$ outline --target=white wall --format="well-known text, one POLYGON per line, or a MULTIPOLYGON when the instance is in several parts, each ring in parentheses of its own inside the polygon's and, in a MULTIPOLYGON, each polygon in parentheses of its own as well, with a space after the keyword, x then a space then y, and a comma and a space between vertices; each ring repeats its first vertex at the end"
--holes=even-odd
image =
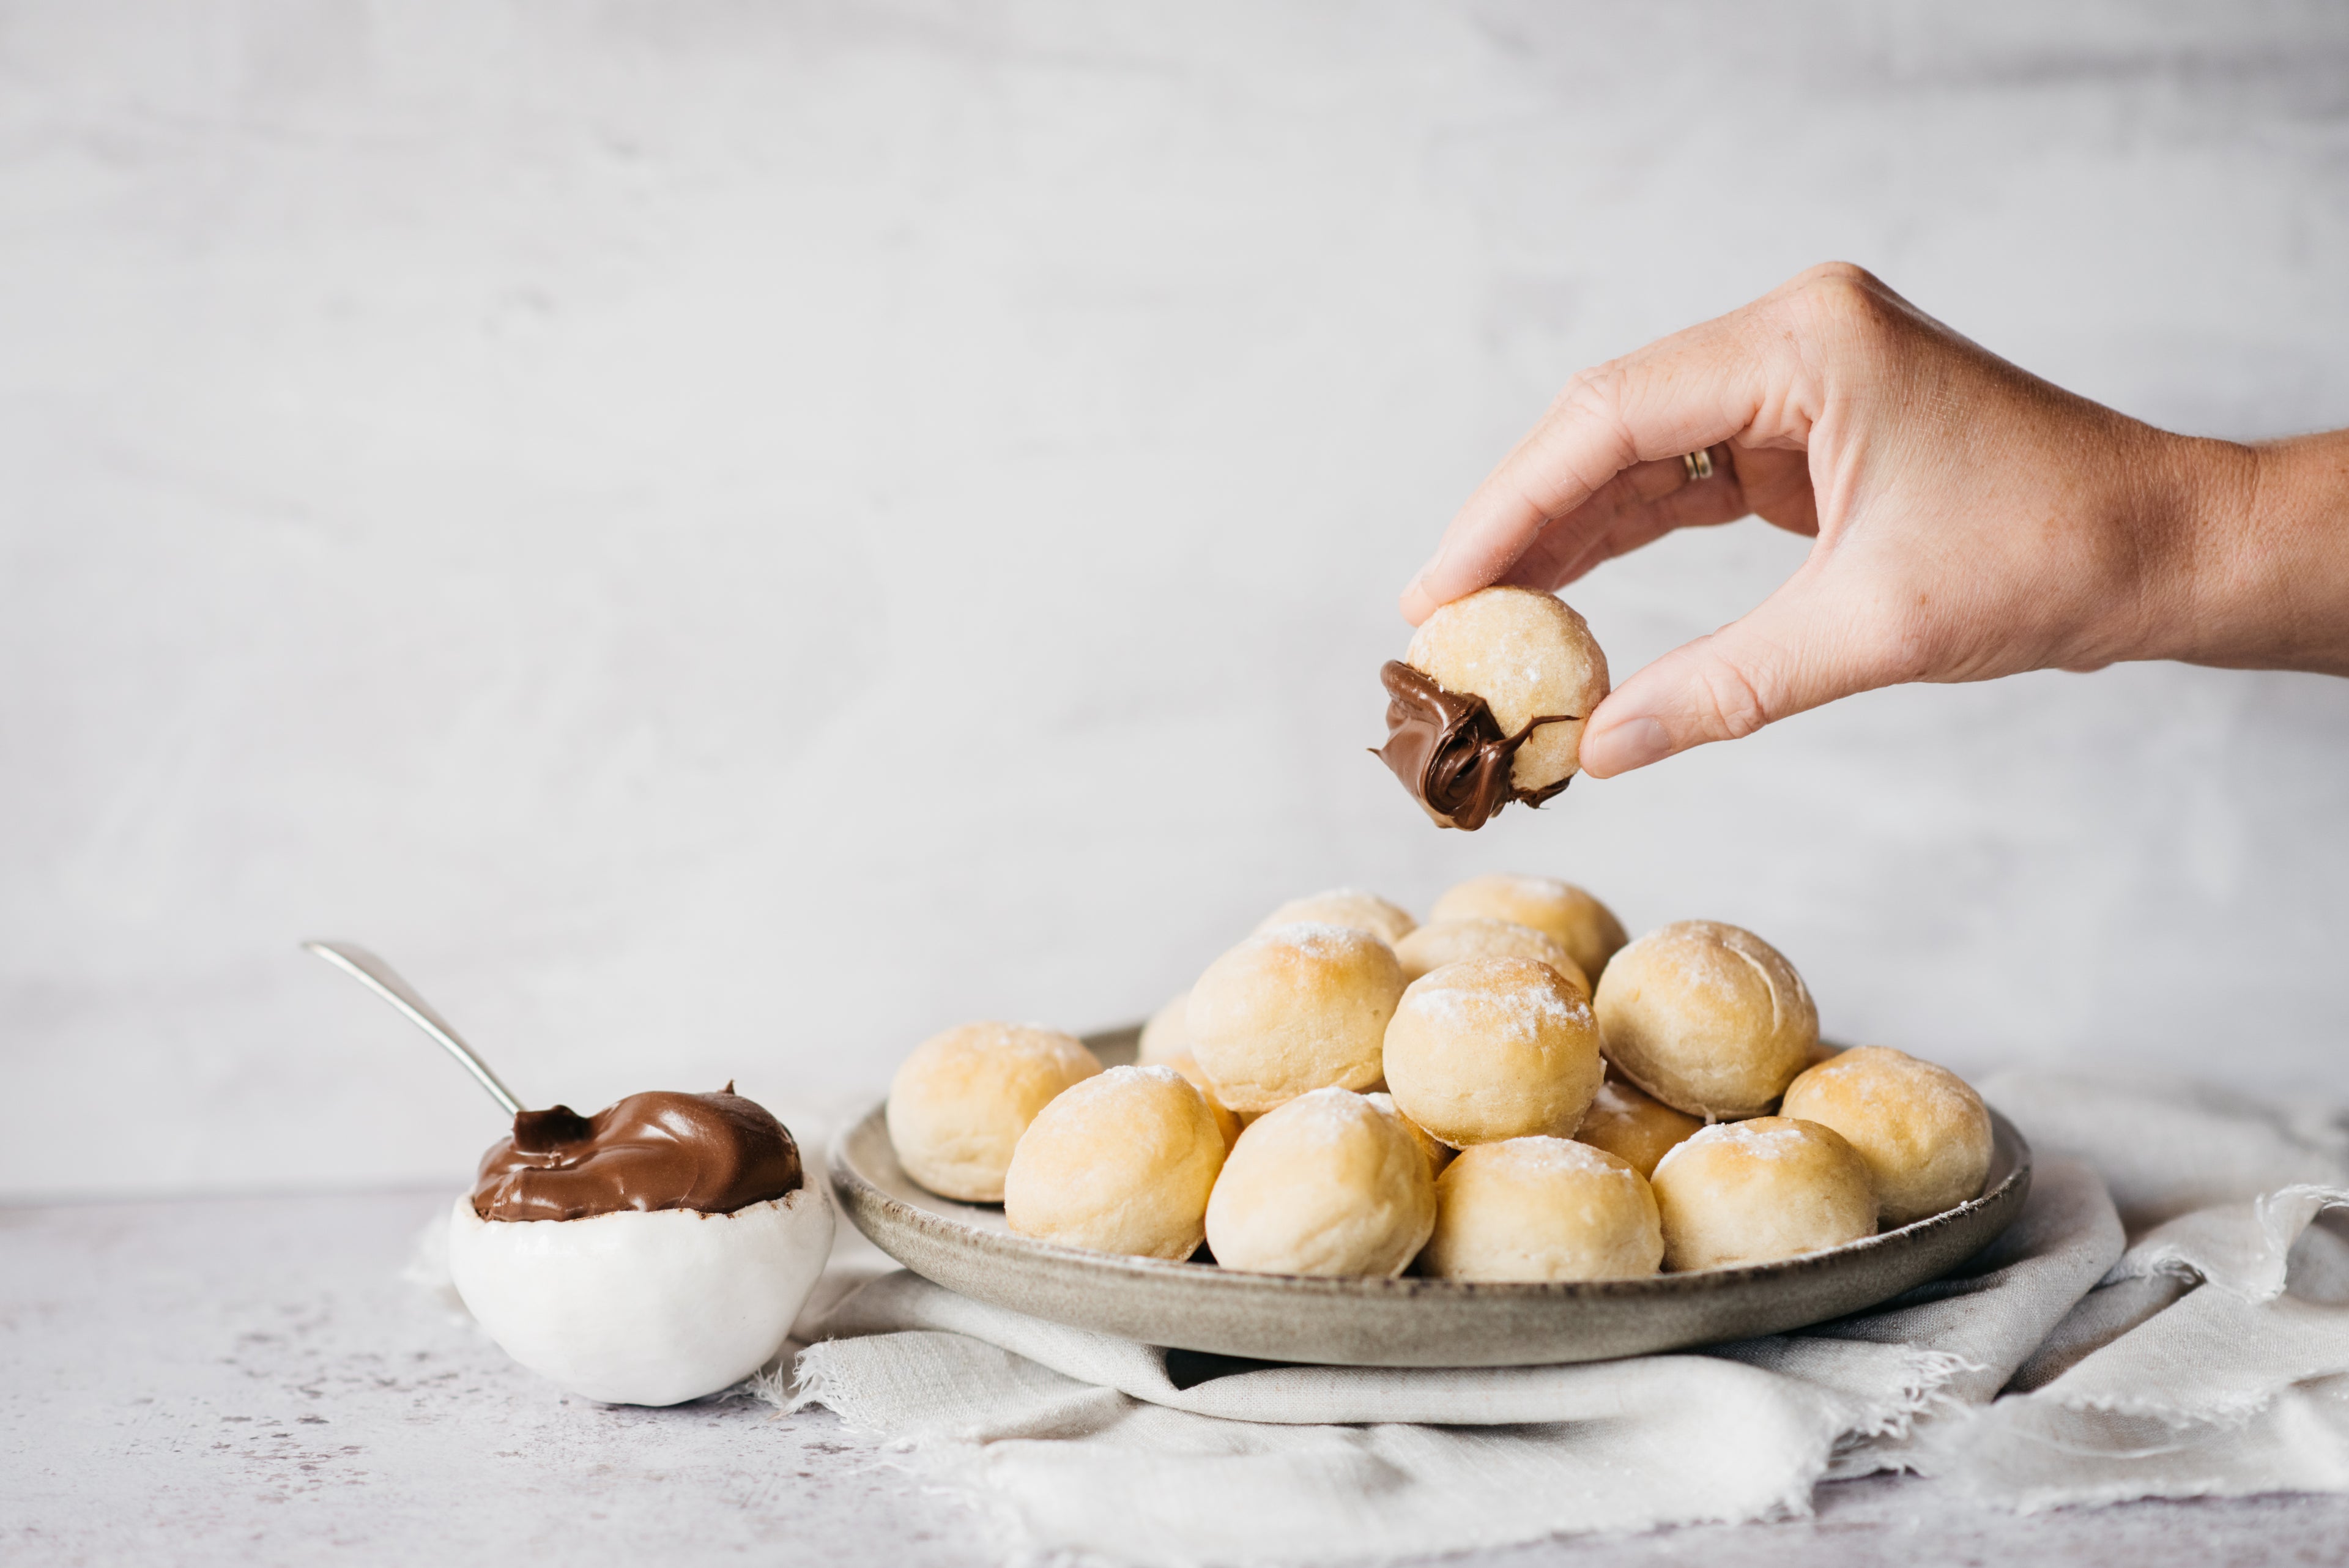
MULTIPOLYGON (((1702 914, 1753 925, 1805 969, 1833 1033, 1902 1044, 1961 1066, 2101 1058, 2337 1091, 2349 1033, 2349 681, 2153 667, 1878 694, 1457 836, 1431 830, 1378 763, 1378 664, 1405 639, 1392 597, 1464 492, 1574 368, 1742 301, 1816 259, 1857 259, 1995 349, 2131 412, 2195 431, 2252 436, 2349 422, 2349 23, 2339 6, 1746 5, 888 5, 264 3, 108 7, 26 0, 0 14, 0 1189, 15 1195, 460 1179, 495 1114, 418 1035, 293 944, 346 934, 389 955, 536 1099, 741 1083, 809 1124, 876 1091, 903 1049, 949 1021, 1003 1013, 1092 1026, 1144 1012, 1281 897, 1350 881, 1419 904, 1465 873, 1514 867, 1585 880, 1637 927, 1702 914)), ((1746 523, 1610 565, 1573 593, 1623 672, 1757 601, 1804 545, 1746 523)))

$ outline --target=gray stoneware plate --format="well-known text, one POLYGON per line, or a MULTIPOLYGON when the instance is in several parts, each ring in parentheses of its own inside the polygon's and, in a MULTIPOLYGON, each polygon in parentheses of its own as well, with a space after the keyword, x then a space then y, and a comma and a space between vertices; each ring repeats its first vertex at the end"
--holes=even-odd
MULTIPOLYGON (((926 1192, 903 1172, 889 1144, 882 1106, 837 1137, 828 1160, 834 1191, 852 1221, 884 1251, 912 1271, 960 1293, 1056 1322, 1158 1346, 1281 1362, 1388 1366, 1475 1366, 1570 1363, 1664 1351, 1780 1332, 1866 1309, 1952 1270, 1996 1238, 2018 1214, 2031 1185, 2031 1152, 2015 1127, 1993 1110, 1994 1150, 1983 1196, 1930 1219, 1830 1250, 1777 1262, 1622 1281, 1511 1283, 1264 1275, 1094 1252, 1030 1241, 1008 1232, 999 1207, 964 1204, 926 1192)), ((1133 1061, 1139 1027, 1092 1034, 1086 1041, 1106 1064, 1133 1061)))

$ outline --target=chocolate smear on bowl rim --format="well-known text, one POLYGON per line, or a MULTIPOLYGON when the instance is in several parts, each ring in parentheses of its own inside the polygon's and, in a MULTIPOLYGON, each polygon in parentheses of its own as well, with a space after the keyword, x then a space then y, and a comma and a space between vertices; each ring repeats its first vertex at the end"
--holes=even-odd
POLYGON ((1577 715, 1536 716, 1514 734, 1506 734, 1483 697, 1449 691, 1423 671, 1402 660, 1388 660, 1380 675, 1390 699, 1387 715, 1389 735, 1384 746, 1373 749, 1439 826, 1475 831, 1512 799, 1536 808, 1568 787, 1571 775, 1537 790, 1518 788, 1510 777, 1516 753, 1541 725, 1578 721, 1577 715))
POLYGON ((519 1113, 511 1134, 484 1153, 471 1199, 476 1215, 492 1221, 571 1220, 625 1210, 688 1210, 719 1215, 783 1197, 804 1184, 800 1154, 790 1132, 763 1106, 735 1093, 732 1083, 713 1095, 655 1091, 626 1096, 591 1117, 562 1106, 519 1113))

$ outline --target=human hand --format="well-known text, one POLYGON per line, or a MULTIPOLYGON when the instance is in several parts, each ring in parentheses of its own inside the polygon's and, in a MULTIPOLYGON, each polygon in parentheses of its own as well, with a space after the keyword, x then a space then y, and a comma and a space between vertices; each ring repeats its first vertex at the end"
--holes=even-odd
POLYGON ((1674 528, 1721 524, 1752 514, 1817 540, 1802 566, 1753 612, 1640 670, 1595 711, 1580 743, 1582 768, 1605 778, 1862 691, 1900 682, 1973 680, 2042 668, 2094 669, 2124 659, 2164 658, 2349 671, 2349 445, 2337 437, 2261 450, 2168 434, 2037 379, 1926 317, 1861 269, 1836 263, 1810 270, 1754 304, 1575 377, 1541 421, 1473 493, 1402 599, 1414 625, 1443 603, 1496 581, 1552 590, 1674 528), (1707 452, 1713 477, 1692 479, 1681 454, 1707 452))

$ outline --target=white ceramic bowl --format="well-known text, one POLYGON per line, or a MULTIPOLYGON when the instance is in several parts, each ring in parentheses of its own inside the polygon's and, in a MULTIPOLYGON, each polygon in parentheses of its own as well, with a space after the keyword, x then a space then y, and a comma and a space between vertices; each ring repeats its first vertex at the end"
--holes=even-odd
POLYGON ((606 1403, 667 1407, 721 1391, 759 1369, 780 1350, 828 1257, 835 1226, 831 1206, 812 1179, 784 1197, 718 1216, 685 1210, 626 1210, 568 1220, 484 1221, 474 1213, 469 1195, 458 1198, 450 1221, 449 1261, 452 1281, 473 1316, 515 1361, 572 1393, 606 1403))

